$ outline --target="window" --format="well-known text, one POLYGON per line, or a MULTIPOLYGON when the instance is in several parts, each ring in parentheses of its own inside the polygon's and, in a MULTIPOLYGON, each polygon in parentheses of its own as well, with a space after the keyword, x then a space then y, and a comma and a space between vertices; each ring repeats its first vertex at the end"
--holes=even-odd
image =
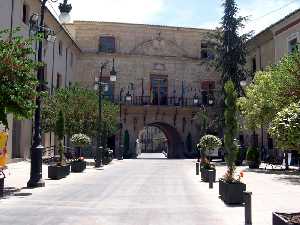
POLYGON ((205 105, 213 105, 214 103, 214 98, 215 82, 213 81, 204 81, 201 83, 202 95, 202 104, 205 105))
POLYGON ((291 53, 297 50, 298 50, 298 48, 297 43, 298 45, 297 37, 294 38, 288 41, 288 53, 291 53))
POLYGON ((23 23, 27 24, 28 20, 28 6, 25 4, 23 4, 22 13, 22 19, 23 23))
POLYGON ((208 48, 207 43, 201 43, 201 59, 207 59, 208 57, 208 48))
POLYGON ((106 36, 104 37, 100 37, 99 50, 101 52, 110 53, 114 53, 115 51, 115 38, 111 36, 106 36))
POLYGON ((62 41, 59 41, 58 52, 59 50, 59 55, 62 56, 63 48, 63 46, 62 41))
POLYGON ((153 105, 167 105, 168 103, 168 79, 164 76, 152 76, 151 79, 151 88, 150 92, 151 96, 151 101, 153 105))
POLYGON ((62 75, 58 73, 57 76, 56 83, 56 87, 57 89, 61 87, 62 83, 62 75))
POLYGON ((201 59, 206 59, 213 60, 214 58, 214 54, 210 51, 209 50, 209 46, 208 44, 204 42, 205 43, 201 43, 201 59))
POLYGON ((252 72, 255 73, 257 69, 256 61, 256 57, 253 57, 252 60, 252 72))

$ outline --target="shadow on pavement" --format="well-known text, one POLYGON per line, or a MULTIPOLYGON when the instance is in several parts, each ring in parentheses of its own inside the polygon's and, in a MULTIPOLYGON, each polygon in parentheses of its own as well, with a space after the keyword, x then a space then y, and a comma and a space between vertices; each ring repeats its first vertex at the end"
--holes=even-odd
POLYGON ((246 172, 262 174, 268 174, 279 175, 274 178, 278 180, 279 181, 281 181, 288 182, 294 185, 300 185, 300 172, 299 170, 289 169, 291 170, 279 169, 250 169, 248 168, 244 170, 246 172))
MULTIPOLYGON (((25 192, 21 192, 21 191, 29 188, 25 187, 24 188, 8 187, 4 187, 4 191, 3 195, 4 194, 2 198, 5 199, 7 199, 14 196, 18 197, 22 197, 31 196, 32 194, 33 193, 25 192)), ((1 197, 0 199, 1 201, 1 197)))

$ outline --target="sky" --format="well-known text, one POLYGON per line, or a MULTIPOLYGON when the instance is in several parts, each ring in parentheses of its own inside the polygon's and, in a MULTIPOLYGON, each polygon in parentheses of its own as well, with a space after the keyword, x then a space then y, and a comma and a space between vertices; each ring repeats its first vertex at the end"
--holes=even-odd
MULTIPOLYGON (((218 26, 223 14, 222 0, 69 0, 73 7, 71 14, 73 20, 103 21, 137 23, 189 27, 215 29, 218 26)), ((300 0, 236 0, 239 9, 239 15, 248 17, 248 21, 242 33, 250 31, 258 33, 300 7, 300 0)), ((48 7, 56 14, 60 14, 56 3, 52 3, 48 7)), ((57 1, 62 3, 62 0, 57 1)))

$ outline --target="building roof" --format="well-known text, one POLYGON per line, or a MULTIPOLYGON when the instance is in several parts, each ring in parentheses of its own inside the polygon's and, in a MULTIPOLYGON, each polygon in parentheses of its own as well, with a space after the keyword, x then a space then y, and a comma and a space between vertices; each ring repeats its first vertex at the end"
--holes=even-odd
POLYGON ((88 21, 80 20, 76 20, 72 22, 74 23, 70 23, 70 25, 75 24, 81 23, 98 24, 116 25, 135 26, 142 26, 154 28, 164 28, 168 29, 185 30, 203 31, 216 31, 213 29, 208 29, 192 27, 182 27, 163 25, 146 24, 140 23, 142 24, 136 23, 116 22, 95 21, 88 21))
POLYGON ((74 39, 67 28, 60 23, 60 22, 53 14, 49 9, 47 6, 46 9, 47 11, 51 16, 59 25, 62 31, 66 32, 65 33, 70 39, 74 45, 80 52, 82 51, 78 44, 74 39))
POLYGON ((296 10, 284 17, 278 21, 272 24, 266 28, 262 31, 255 35, 251 40, 256 38, 264 33, 268 32, 270 30, 276 26, 277 25, 288 19, 294 15, 300 12, 300 8, 296 10))

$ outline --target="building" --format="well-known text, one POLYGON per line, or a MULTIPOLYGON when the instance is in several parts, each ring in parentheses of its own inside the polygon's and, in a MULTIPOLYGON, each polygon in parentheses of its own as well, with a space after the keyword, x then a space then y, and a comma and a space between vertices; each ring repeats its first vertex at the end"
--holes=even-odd
MULTIPOLYGON (((43 44, 43 59, 46 65, 44 70, 45 78, 48 86, 48 90, 51 94, 58 88, 66 87, 73 80, 78 58, 81 52, 81 51, 77 44, 72 37, 67 29, 61 25, 54 15, 52 15, 48 9, 46 9, 45 16, 45 25, 54 31, 56 37, 56 41, 52 42, 45 40, 43 44)), ((20 27, 21 31, 20 34, 26 37, 28 37, 30 30, 29 24, 31 15, 35 14, 40 14, 40 0, 13 0, 9 1, 5 0, 0 0, 0 30, 20 27)), ((9 151, 9 158, 13 159, 16 158, 29 158, 32 135, 32 121, 28 120, 18 121, 9 116, 9 139, 8 149, 9 151)), ((48 134, 43 138, 45 146, 51 146, 54 142, 54 137, 52 134, 48 134)), ((35 44, 33 47, 38 48, 35 44)))
MULTIPOLYGON (((99 76, 101 64, 105 62, 109 62, 103 73, 103 80, 108 86, 104 94, 121 105, 120 122, 122 128, 115 138, 117 154, 126 132, 130 135, 130 150, 134 155, 138 154, 136 150, 137 140, 140 132, 147 127, 156 127, 166 136, 168 148, 168 158, 175 158, 192 155, 192 149, 187 148, 186 139, 190 135, 194 145, 199 139, 199 132, 195 115, 204 107, 208 107, 212 117, 218 113, 217 109, 221 87, 220 76, 208 63, 214 56, 209 50, 207 34, 215 31, 203 29, 137 24, 84 21, 76 21, 62 25, 47 8, 45 18, 45 25, 53 30, 56 35, 56 42, 44 41, 43 57, 46 64, 45 69, 45 79, 50 93, 54 92, 56 88, 66 87, 71 83, 80 83, 83 87, 94 88, 95 78, 99 76), (110 82, 109 77, 110 69, 114 66, 117 72, 117 82, 110 82)), ((30 32, 29 19, 33 13, 40 14, 40 0, 17 0, 8 1, 0 0, 0 23, 1 29, 10 28, 20 26, 23 36, 28 36, 30 32)), ((11 118, 9 155, 13 158, 29 158, 32 135, 32 121, 18 121, 11 118)), ((55 144, 55 139, 53 134, 44 134, 43 143, 47 148, 55 144)))
MULTIPOLYGON (((193 152, 187 150, 185 141, 190 132, 194 145, 199 139, 199 131, 194 120, 195 114, 201 110, 201 106, 215 109, 218 103, 221 87, 219 75, 208 63, 213 57, 208 48, 207 34, 213 30, 138 24, 82 21, 76 21, 65 25, 76 41, 82 51, 79 57, 74 80, 84 86, 93 88, 95 78, 99 76, 100 67, 102 62, 110 62, 103 72, 103 80, 109 87, 105 94, 120 104, 121 111, 120 116, 122 127, 120 134, 116 136, 116 146, 118 150, 126 131, 130 138, 130 150, 135 155, 136 144, 140 131, 149 126, 159 128, 165 135, 168 140, 168 158, 175 158, 187 156, 193 152), (109 74, 113 65, 117 72, 117 82, 109 82, 109 74)), ((217 111, 211 110, 212 114, 217 111)))
MULTIPOLYGON (((294 50, 297 46, 300 41, 300 9, 298 9, 264 30, 251 39, 248 43, 248 48, 249 52, 247 62, 248 67, 251 72, 254 73, 257 71, 266 69, 266 67, 279 62, 281 58, 285 56, 294 50)), ((256 145, 263 146, 267 149, 273 149, 274 146, 273 141, 268 135, 265 129, 261 129, 255 133, 259 134, 254 138, 256 145)), ((245 138, 249 140, 252 138, 248 135, 249 136, 245 138)))

